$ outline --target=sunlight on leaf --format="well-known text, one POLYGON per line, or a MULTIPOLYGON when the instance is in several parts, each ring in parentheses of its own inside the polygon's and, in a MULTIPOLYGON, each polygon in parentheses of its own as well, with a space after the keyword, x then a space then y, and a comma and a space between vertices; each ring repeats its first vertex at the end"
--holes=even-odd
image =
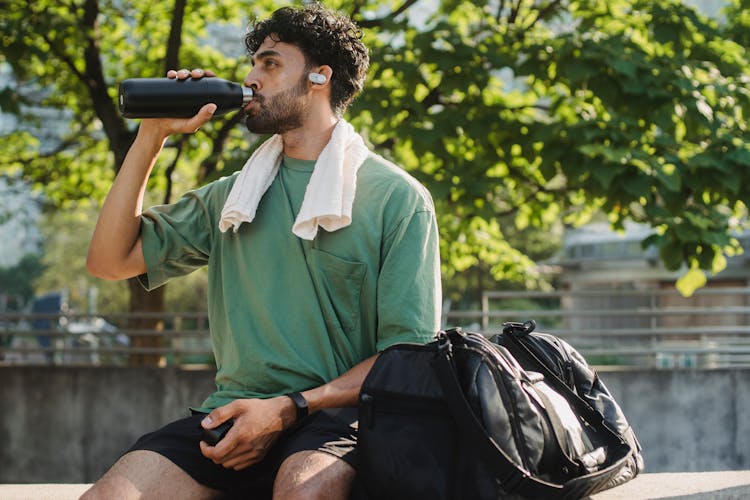
POLYGON ((707 282, 706 273, 699 269, 695 268, 688 271, 676 281, 675 285, 677 289, 683 297, 689 297, 693 295, 696 290, 704 286, 707 282))

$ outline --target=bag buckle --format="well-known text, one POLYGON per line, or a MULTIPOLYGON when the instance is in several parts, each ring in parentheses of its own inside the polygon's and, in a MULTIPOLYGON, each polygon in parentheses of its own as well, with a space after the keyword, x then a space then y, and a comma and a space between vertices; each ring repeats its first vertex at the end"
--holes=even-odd
POLYGON ((525 336, 533 332, 536 328, 536 324, 534 320, 530 319, 523 323, 517 322, 509 322, 503 323, 503 333, 509 334, 513 334, 521 336, 525 336))
POLYGON ((438 333, 436 340, 437 340, 438 351, 441 355, 445 355, 449 357, 452 356, 452 344, 448 335, 448 332, 442 331, 438 333))

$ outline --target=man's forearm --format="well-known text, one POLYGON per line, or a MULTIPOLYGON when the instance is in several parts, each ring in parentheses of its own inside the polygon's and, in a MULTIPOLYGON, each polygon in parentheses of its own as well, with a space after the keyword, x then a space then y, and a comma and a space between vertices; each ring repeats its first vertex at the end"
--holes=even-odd
POLYGON ((325 408, 329 408, 353 406, 357 405, 359 393, 363 382, 373 365, 378 356, 377 354, 361 362, 339 377, 324 385, 302 392, 302 394, 308 402, 308 407, 310 412, 316 411, 325 408))
MULTIPOLYGON (((140 218, 147 181, 153 167, 167 137, 177 133, 193 133, 212 117, 217 105, 210 103, 203 106, 196 115, 191 118, 144 119, 139 127, 138 134, 123 163, 103 207, 93 235, 87 262, 87 268, 91 274, 107 279, 124 279, 139 275, 146 271, 140 240, 140 218)), ((213 76, 211 71, 194 70, 192 77, 213 76)), ((173 77, 177 74, 172 71, 167 74, 173 77)))
MULTIPOLYGON (((238 399, 213 410, 201 424, 206 428, 213 428, 230 419, 234 419, 235 423, 233 429, 215 448, 201 442, 201 450, 204 455, 217 463, 231 463, 238 456, 249 453, 261 444, 265 447, 276 439, 279 433, 295 424, 297 420, 297 408, 290 397, 278 397, 267 399, 238 399), (243 446, 237 446, 242 439, 248 441, 243 446), (247 429, 252 429, 248 439, 247 429), (239 427, 246 429, 240 433, 239 427), (244 432, 245 438, 239 437, 244 432)), ((341 376, 324 385, 302 392, 308 404, 309 413, 326 408, 347 407, 356 406, 362 383, 379 355, 375 355, 358 364, 341 376)), ((250 462, 258 461, 255 457, 250 462)))
POLYGON ((92 238, 86 266, 93 275, 107 279, 124 279, 140 274, 145 271, 140 244, 140 218, 148 178, 165 141, 158 136, 139 134, 127 155, 104 203, 92 238))

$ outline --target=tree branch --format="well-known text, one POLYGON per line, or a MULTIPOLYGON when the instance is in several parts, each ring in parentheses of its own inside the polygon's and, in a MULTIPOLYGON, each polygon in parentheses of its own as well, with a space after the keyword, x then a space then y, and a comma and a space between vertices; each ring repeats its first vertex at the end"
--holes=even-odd
POLYGON ((88 124, 84 124, 78 132, 70 136, 62 141, 53 149, 49 151, 43 152, 38 152, 37 158, 43 159, 53 157, 62 152, 73 146, 79 146, 80 142, 79 137, 83 135, 86 128, 88 124))
POLYGON ((540 193, 542 192, 547 193, 563 193, 569 190, 564 188, 547 189, 538 184, 535 184, 527 195, 522 198, 521 202, 515 202, 510 204, 510 208, 501 211, 499 210, 493 213, 498 217, 502 217, 516 214, 521 207, 526 205, 540 193))
MULTIPOLYGON (((80 130, 66 139, 60 142, 52 149, 44 152, 40 151, 34 155, 34 159, 43 159, 52 158, 71 147, 80 145, 80 137, 85 134, 85 129, 90 124, 83 124, 80 130)), ((12 158, 0 157, 0 165, 7 165, 15 163, 20 158, 12 158)), ((20 161, 25 161, 22 156, 20 161)))
POLYGON ((499 21, 502 17, 503 13, 505 9, 506 0, 500 0, 497 11, 496 16, 496 20, 499 21))
POLYGON ((187 0, 175 0, 166 50, 165 59, 164 74, 171 69, 178 69, 179 65, 179 55, 181 47, 181 36, 183 21, 185 15, 187 0))
POLYGON ((177 165, 187 139, 187 135, 182 134, 175 145, 176 152, 172 162, 166 167, 164 174, 166 182, 165 194, 163 200, 163 204, 169 204, 171 201, 171 197, 173 185, 172 175, 177 165))
POLYGON ((529 29, 533 27, 538 21, 546 19, 556 8, 561 6, 562 0, 553 0, 542 8, 538 8, 533 11, 537 14, 534 18, 528 25, 524 26, 525 29, 529 29))
POLYGON ((516 3, 512 5, 510 13, 508 17, 508 24, 511 25, 515 25, 517 18, 519 14, 522 1, 523 0, 517 0, 517 2, 516 3))
POLYGON ((423 106, 425 111, 434 105, 441 104, 442 93, 439 86, 431 89, 430 91, 424 98, 421 102, 423 106))
POLYGON ((85 0, 82 21, 82 25, 85 36, 84 59, 85 69, 82 82, 88 90, 92 100, 93 108, 97 116, 101 121, 105 132, 110 142, 110 148, 115 156, 115 168, 118 170, 132 141, 133 136, 128 130, 124 120, 120 115, 113 100, 109 96, 99 48, 97 19, 99 15, 99 9, 98 0, 85 0))
POLYGON ((404 12, 419 0, 405 0, 403 4, 399 7, 390 13, 380 18, 369 20, 358 20, 357 23, 361 28, 373 28, 378 26, 385 20, 394 18, 404 12))
POLYGON ((44 40, 48 45, 50 52, 60 59, 78 79, 83 82, 85 80, 85 76, 76 66, 73 60, 69 57, 63 51, 58 49, 55 40, 51 39, 46 32, 41 33, 41 35, 44 40))
POLYGON ((244 120, 244 114, 241 112, 237 112, 229 119, 225 121, 222 125, 213 141, 213 147, 210 156, 204 160, 201 164, 197 181, 201 184, 212 175, 216 172, 222 154, 227 140, 232 129, 244 120))
POLYGON ((348 16, 352 19, 359 17, 361 9, 366 3, 366 0, 358 0, 354 2, 353 3, 353 7, 348 16))

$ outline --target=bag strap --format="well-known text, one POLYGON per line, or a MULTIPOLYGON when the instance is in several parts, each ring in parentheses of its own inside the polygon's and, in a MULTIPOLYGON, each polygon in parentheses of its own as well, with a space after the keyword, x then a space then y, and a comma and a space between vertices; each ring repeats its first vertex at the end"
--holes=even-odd
POLYGON ((501 479, 502 489, 508 493, 517 493, 527 497, 538 498, 553 498, 563 494, 563 485, 546 482, 532 476, 530 472, 521 468, 510 459, 487 432, 474 413, 464 395, 452 361, 452 344, 447 334, 441 333, 438 337, 437 350, 438 354, 432 364, 442 388, 452 415, 458 426, 461 436, 468 441, 470 446, 477 450, 484 460, 492 467, 506 477, 501 479))

